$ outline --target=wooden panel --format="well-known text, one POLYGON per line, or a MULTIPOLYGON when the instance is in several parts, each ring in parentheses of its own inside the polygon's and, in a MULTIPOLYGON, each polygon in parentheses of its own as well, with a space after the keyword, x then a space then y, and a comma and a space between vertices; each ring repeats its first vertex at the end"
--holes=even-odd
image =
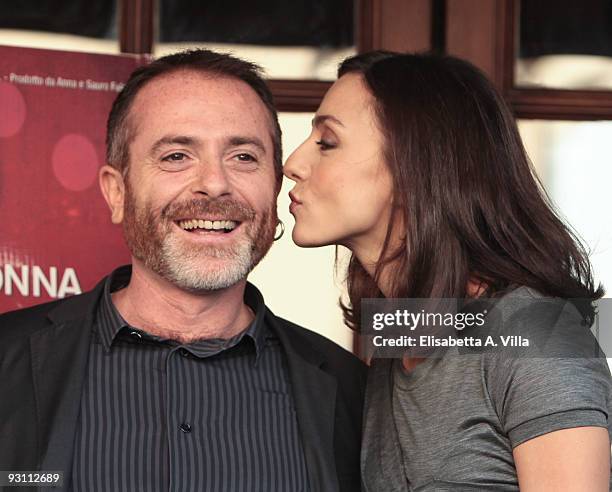
POLYGON ((395 51, 430 51, 432 38, 432 0, 382 0, 381 20, 383 28, 381 33, 380 48, 395 51))
POLYGON ((331 82, 319 81, 281 80, 269 80, 268 84, 273 94, 275 103, 279 111, 304 112, 314 112, 318 107, 323 97, 331 85, 331 82))
POLYGON ((518 118, 564 120, 585 120, 612 119, 612 91, 585 91, 542 89, 523 89, 514 87, 514 69, 516 57, 520 0, 447 0, 447 23, 446 40, 448 53, 469 60, 484 71, 494 82, 509 103, 518 118))
POLYGON ((528 88, 515 87, 514 80, 514 71, 517 52, 519 29, 519 18, 520 0, 513 0, 513 12, 505 19, 506 25, 506 36, 505 71, 507 79, 504 85, 504 95, 510 104, 518 118, 531 119, 566 120, 612 120, 612 91, 567 90, 528 88))
POLYGON ((447 25, 446 40, 448 53, 470 61, 480 68, 491 77, 495 74, 495 2, 488 0, 447 0, 447 25))
MULTIPOLYGON (((396 51, 419 51, 431 49, 432 27, 432 0, 356 0, 356 46, 360 53, 377 49, 384 49, 396 51)), ((279 111, 312 112, 316 110, 331 83, 320 81, 270 80, 269 84, 279 111)))
POLYGON ((508 92, 505 96, 518 118, 533 119, 572 120, 612 120, 612 91, 584 91, 541 89, 515 89, 508 92))
POLYGON ((513 34, 511 30, 514 24, 510 19, 515 13, 517 4, 516 0, 447 0, 446 8, 447 16, 446 44, 448 53, 470 61, 481 69, 487 74, 500 90, 507 88, 512 79, 511 75, 508 71, 508 56, 513 56, 513 34))
POLYGON ((377 49, 405 52, 406 51, 423 51, 430 50, 432 46, 432 6, 433 0, 360 0, 357 4, 358 47, 359 53, 377 49))
MULTIPOLYGON (((359 53, 375 49, 384 49, 396 51, 419 51, 431 49, 432 43, 432 0, 356 0, 356 43, 359 53)), ((154 0, 122 0, 121 5, 120 28, 120 39, 121 51, 125 53, 151 53, 153 48, 154 28, 154 0)), ((303 111, 310 112, 316 110, 323 96, 331 84, 327 82, 306 80, 301 81, 289 80, 271 80, 270 86, 280 111, 303 111)))
POLYGON ((357 52, 362 53, 377 49, 376 47, 380 45, 381 33, 382 28, 380 15, 381 13, 380 0, 356 0, 355 20, 356 30, 355 29, 357 52))
POLYGON ((151 53, 153 48, 154 18, 153 12, 154 6, 154 0, 120 0, 120 48, 122 53, 134 53, 138 54, 151 53))

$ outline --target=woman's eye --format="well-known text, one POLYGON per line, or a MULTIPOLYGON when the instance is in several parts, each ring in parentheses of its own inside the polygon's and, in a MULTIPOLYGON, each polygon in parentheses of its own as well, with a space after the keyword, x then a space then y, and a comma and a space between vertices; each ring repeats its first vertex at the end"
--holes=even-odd
POLYGON ((174 152, 161 159, 164 161, 169 162, 180 162, 186 159, 187 156, 184 153, 180 152, 174 152))
POLYGON ((330 142, 323 139, 322 139, 315 142, 320 148, 322 150, 327 150, 331 149, 335 147, 335 145, 330 142))

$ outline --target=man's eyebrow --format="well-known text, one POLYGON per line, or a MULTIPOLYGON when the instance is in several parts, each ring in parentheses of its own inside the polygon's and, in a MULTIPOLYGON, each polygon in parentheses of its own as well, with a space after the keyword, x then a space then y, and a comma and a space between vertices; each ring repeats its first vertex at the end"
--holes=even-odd
POLYGON ((313 118, 312 122, 312 126, 315 127, 320 125, 326 122, 327 121, 331 121, 342 127, 344 127, 343 123, 338 119, 332 115, 322 114, 323 115, 318 115, 313 118))
POLYGON ((228 146, 232 147, 244 145, 252 145, 258 148, 261 152, 265 153, 266 149, 264 144, 260 138, 253 136, 233 136, 228 139, 228 146))
POLYGON ((150 152, 152 155, 158 152, 161 147, 179 144, 180 145, 192 146, 198 143, 200 141, 195 137, 184 135, 167 135, 157 140, 152 146, 150 152))

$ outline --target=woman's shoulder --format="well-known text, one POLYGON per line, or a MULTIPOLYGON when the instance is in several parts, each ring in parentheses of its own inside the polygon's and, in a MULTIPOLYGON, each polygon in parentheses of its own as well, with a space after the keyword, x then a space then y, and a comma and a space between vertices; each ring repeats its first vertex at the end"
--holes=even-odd
POLYGON ((599 343, 599 321, 596 317, 592 319, 580 310, 591 301, 559 298, 545 295, 530 287, 519 286, 490 301, 487 317, 487 330, 502 341, 508 341, 498 352, 502 357, 504 353, 514 356, 518 355, 540 358, 558 357, 581 358, 600 358, 606 357, 599 343))
POLYGON ((510 337, 509 346, 501 346, 483 356, 483 374, 487 392, 505 430, 509 436, 513 447, 533 437, 564 428, 586 426, 610 427, 611 423, 608 417, 612 411, 612 380, 605 356, 600 348, 595 331, 587 323, 574 303, 570 300, 546 296, 528 287, 519 287, 501 297, 495 306, 500 336, 510 337))

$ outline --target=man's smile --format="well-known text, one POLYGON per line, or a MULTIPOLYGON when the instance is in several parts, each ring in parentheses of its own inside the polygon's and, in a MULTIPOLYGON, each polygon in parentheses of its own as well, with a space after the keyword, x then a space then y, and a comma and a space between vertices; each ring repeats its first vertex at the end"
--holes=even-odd
POLYGON ((240 225, 240 222, 229 220, 201 219, 185 219, 176 222, 178 226, 185 230, 200 230, 211 231, 228 232, 233 230, 240 225))

